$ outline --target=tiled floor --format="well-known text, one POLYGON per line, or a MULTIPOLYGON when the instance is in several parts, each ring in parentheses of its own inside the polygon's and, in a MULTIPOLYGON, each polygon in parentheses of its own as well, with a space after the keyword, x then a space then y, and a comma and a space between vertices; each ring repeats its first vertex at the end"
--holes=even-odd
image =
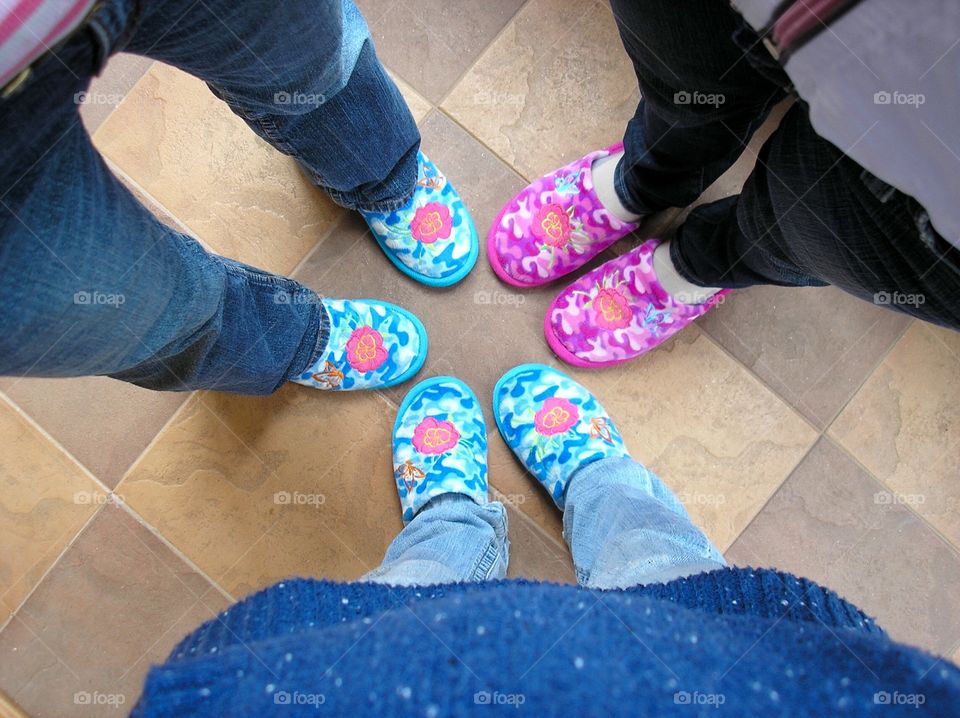
MULTIPOLYGON (((103 707, 77 705, 76 693, 122 695, 129 709, 149 661, 160 659, 183 633, 239 596, 294 573, 352 580, 376 564, 401 524, 391 480, 389 429, 405 387, 378 394, 324 395, 292 384, 270 398, 156 394, 101 378, 63 381, 0 379, 0 626, 0 689, 35 716, 105 715, 103 707), (323 494, 320 507, 275 504, 278 491, 323 494)), ((624 431, 633 454, 658 471, 733 563, 782 567, 824 582, 873 613, 897 637, 946 656, 960 658, 960 486, 960 335, 896 316, 831 289, 758 288, 737 293, 696 327, 630 365, 598 373, 571 372, 599 395, 624 431)), ((403 304, 425 318, 433 350, 422 376, 451 372, 467 380, 485 401, 500 373, 523 360, 556 363, 541 338, 541 318, 553 290, 514 294, 481 262, 469 278, 452 289, 428 290, 395 272, 358 221, 307 184, 291 162, 258 139, 198 81, 168 67, 118 55, 97 84, 103 96, 124 101, 84 107, 84 120, 114 171, 157 213, 223 254, 296 277, 329 295, 382 297, 403 304)), ((425 147, 463 192, 482 232, 512 193, 543 171, 617 139, 637 100, 637 89, 606 6, 594 0, 390 0, 361 0, 383 60, 394 74, 421 125, 425 147)), ((490 464, 495 494, 510 505, 513 575, 571 582, 572 571, 556 512, 497 438, 492 438, 490 464)), ((711 197, 733 192, 749 170, 749 157, 710 190, 711 197)), ((647 233, 677 221, 672 212, 647 225, 647 233)))

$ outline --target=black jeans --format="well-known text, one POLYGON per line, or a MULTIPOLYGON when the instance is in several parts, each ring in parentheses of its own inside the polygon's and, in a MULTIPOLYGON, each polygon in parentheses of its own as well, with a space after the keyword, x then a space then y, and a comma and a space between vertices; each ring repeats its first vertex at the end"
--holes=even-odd
MULTIPOLYGON (((858 297, 955 329, 960 327, 960 252, 934 231, 924 210, 915 200, 878 180, 813 130, 801 100, 791 108, 759 154, 759 159, 741 194, 694 209, 671 242, 671 256, 679 272, 696 285, 737 288, 760 284, 815 286, 833 284, 858 297)), ((772 106, 789 95, 790 80, 726 0, 679 2, 675 0, 610 0, 625 48, 633 61, 643 98, 624 135, 625 155, 617 169, 616 186, 624 206, 639 214, 671 207, 689 205, 740 156, 754 130, 763 122, 772 106)))

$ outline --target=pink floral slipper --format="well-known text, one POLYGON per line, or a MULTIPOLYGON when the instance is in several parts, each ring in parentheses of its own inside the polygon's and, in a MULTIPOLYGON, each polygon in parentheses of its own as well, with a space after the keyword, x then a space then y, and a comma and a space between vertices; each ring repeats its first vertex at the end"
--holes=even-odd
POLYGON ((581 267, 606 248, 637 228, 637 224, 623 222, 606 210, 595 193, 591 168, 596 160, 621 151, 622 143, 590 154, 533 182, 510 201, 493 223, 487 238, 489 261, 496 274, 507 283, 522 287, 541 285, 555 280, 581 267))
POLYGON ((544 324, 546 338, 553 351, 565 362, 581 367, 600 367, 616 365, 634 358, 662 343, 723 300, 730 290, 722 290, 702 304, 686 304, 676 300, 664 291, 653 271, 653 253, 660 240, 652 239, 618 258, 610 261, 581 277, 565 289, 553 302, 547 312, 544 324))

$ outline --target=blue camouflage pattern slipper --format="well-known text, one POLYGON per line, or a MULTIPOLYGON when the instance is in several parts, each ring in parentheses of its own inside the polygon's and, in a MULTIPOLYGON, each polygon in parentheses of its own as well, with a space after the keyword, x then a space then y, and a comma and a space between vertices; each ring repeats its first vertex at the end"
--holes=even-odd
POLYGON ((414 315, 398 306, 375 300, 349 300, 324 298, 320 301, 330 320, 330 330, 326 348, 314 363, 291 381, 323 390, 338 391, 385 388, 399 384, 413 377, 423 367, 427 354, 428 344, 426 332, 421 322, 414 315))
POLYGON ((585 465, 604 458, 630 457, 620 433, 602 406, 590 391, 562 372, 542 364, 524 364, 511 369, 497 383, 493 392, 493 404, 496 423, 505 442, 531 474, 543 485, 559 508, 563 509, 566 486, 575 471, 585 465))
POLYGON ((462 493, 481 505, 488 503, 487 460, 487 438, 485 425, 478 398, 461 380, 450 377, 434 377, 418 384, 410 390, 400 406, 393 433, 394 474, 402 508, 404 524, 409 523, 423 506, 436 496, 447 493, 462 493))
POLYGON ((379 244, 391 262, 404 273, 422 283, 431 286, 449 286, 463 279, 475 265, 479 251, 478 237, 473 221, 458 193, 449 181, 421 151, 418 155, 418 179, 414 193, 408 203, 401 208, 390 212, 361 212, 379 244))

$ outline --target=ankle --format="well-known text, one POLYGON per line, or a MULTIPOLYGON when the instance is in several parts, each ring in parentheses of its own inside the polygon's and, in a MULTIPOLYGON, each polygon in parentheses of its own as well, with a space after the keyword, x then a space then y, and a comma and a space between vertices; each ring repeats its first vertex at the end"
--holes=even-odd
POLYGON ((675 300, 687 304, 702 304, 719 292, 722 288, 710 287, 702 287, 691 282, 681 275, 676 268, 670 255, 670 241, 665 241, 655 248, 653 258, 654 272, 662 288, 675 300))
POLYGON ((616 169, 620 160, 624 155, 623 151, 616 154, 611 154, 597 160, 592 164, 591 173, 594 185, 594 191, 606 210, 623 222, 634 223, 640 219, 640 215, 634 214, 624 206, 615 188, 615 179, 616 169))

